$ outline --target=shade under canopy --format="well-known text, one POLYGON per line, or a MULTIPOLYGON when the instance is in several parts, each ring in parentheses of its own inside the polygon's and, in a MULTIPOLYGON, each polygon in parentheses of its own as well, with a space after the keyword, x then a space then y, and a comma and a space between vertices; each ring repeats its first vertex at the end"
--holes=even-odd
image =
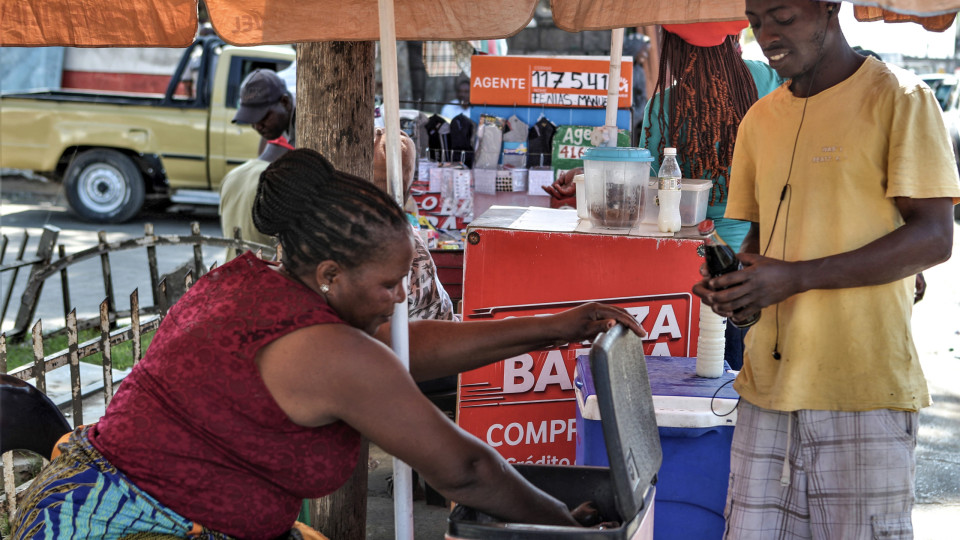
MULTIPOLYGON (((0 0, 0 46, 128 46, 185 47, 191 42, 197 31, 197 0, 98 0, 94 2, 79 2, 75 0, 0 0)), ((206 0, 206 7, 216 31, 225 41, 237 45, 344 40, 379 40, 378 0, 206 0)), ((395 0, 396 33, 399 40, 459 40, 500 38, 514 35, 524 28, 533 16, 537 0, 395 0)), ((742 19, 744 8, 743 0, 551 0, 554 22, 560 28, 572 32, 659 24, 742 19)), ((861 20, 898 19, 897 14, 949 15, 927 29, 949 26, 955 12, 960 8, 960 0, 880 0, 859 2, 857 15, 861 20)))

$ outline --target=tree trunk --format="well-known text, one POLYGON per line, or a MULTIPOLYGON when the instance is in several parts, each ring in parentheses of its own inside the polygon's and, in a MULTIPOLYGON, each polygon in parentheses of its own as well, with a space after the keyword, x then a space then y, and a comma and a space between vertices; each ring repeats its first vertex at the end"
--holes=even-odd
MULTIPOLYGON (((298 147, 314 149, 322 154, 339 170, 371 180, 373 169, 374 104, 374 42, 325 42, 299 44, 297 48, 296 139, 298 147)), ((346 484, 333 494, 311 502, 312 526, 330 538, 338 540, 365 540, 368 459, 369 453, 368 442, 364 437, 361 442, 361 450, 356 469, 346 484)))
POLYGON ((368 179, 372 177, 374 121, 374 42, 325 42, 321 43, 303 43, 298 46, 297 59, 297 147, 316 149, 334 164, 337 169, 368 179))

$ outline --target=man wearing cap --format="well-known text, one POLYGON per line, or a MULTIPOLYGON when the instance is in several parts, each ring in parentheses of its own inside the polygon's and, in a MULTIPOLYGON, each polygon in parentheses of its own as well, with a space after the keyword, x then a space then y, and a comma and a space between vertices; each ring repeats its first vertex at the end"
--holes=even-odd
POLYGON ((291 145, 295 146, 295 102, 284 82, 274 71, 267 69, 256 69, 247 76, 241 85, 238 111, 231 122, 238 124, 250 124, 268 142, 284 136, 291 145))
POLYGON ((918 411, 932 403, 910 330, 915 274, 950 258, 953 241, 952 207, 960 198, 960 181, 936 96, 917 76, 852 51, 838 22, 838 3, 803 0, 746 0, 746 16, 769 64, 788 82, 755 103, 741 122, 734 152, 726 217, 752 222, 739 255, 744 269, 698 282, 693 291, 720 316, 747 318, 763 310, 761 319, 747 332, 744 364, 733 386, 741 396, 731 450, 730 484, 725 514, 728 539, 833 539, 912 538, 918 411))
MULTIPOLYGON (((233 238, 235 229, 239 229, 243 240, 271 246, 276 243, 274 239, 259 232, 253 223, 252 210, 260 175, 267 166, 295 146, 287 140, 295 134, 295 107, 293 98, 287 90, 284 82, 272 70, 258 69, 248 75, 241 86, 239 108, 233 120, 235 124, 251 124, 264 140, 259 157, 248 161, 232 170, 224 177, 220 189, 220 212, 222 235, 227 238, 233 238)), ((236 252, 233 248, 227 248, 224 262, 231 260, 236 252)))

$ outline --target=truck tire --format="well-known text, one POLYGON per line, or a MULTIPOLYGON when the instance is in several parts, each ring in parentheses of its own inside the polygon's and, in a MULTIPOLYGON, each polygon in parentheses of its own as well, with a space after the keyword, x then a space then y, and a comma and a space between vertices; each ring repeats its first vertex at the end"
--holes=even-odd
POLYGON ((64 186, 69 207, 73 214, 86 221, 104 223, 122 223, 134 217, 144 204, 145 190, 144 180, 137 166, 129 157, 118 151, 106 149, 93 149, 81 153, 70 163, 64 178, 64 186))

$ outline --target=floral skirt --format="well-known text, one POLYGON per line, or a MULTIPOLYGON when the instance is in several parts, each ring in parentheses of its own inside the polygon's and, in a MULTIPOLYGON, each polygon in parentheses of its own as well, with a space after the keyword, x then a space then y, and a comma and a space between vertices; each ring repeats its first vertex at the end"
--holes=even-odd
POLYGON ((53 460, 33 482, 26 492, 14 520, 11 538, 15 540, 29 540, 49 538, 151 540, 157 539, 190 538, 205 540, 230 540, 229 536, 205 529, 167 508, 135 485, 111 464, 90 443, 87 435, 90 428, 84 425, 70 434, 68 441, 59 445, 62 454, 53 460))

